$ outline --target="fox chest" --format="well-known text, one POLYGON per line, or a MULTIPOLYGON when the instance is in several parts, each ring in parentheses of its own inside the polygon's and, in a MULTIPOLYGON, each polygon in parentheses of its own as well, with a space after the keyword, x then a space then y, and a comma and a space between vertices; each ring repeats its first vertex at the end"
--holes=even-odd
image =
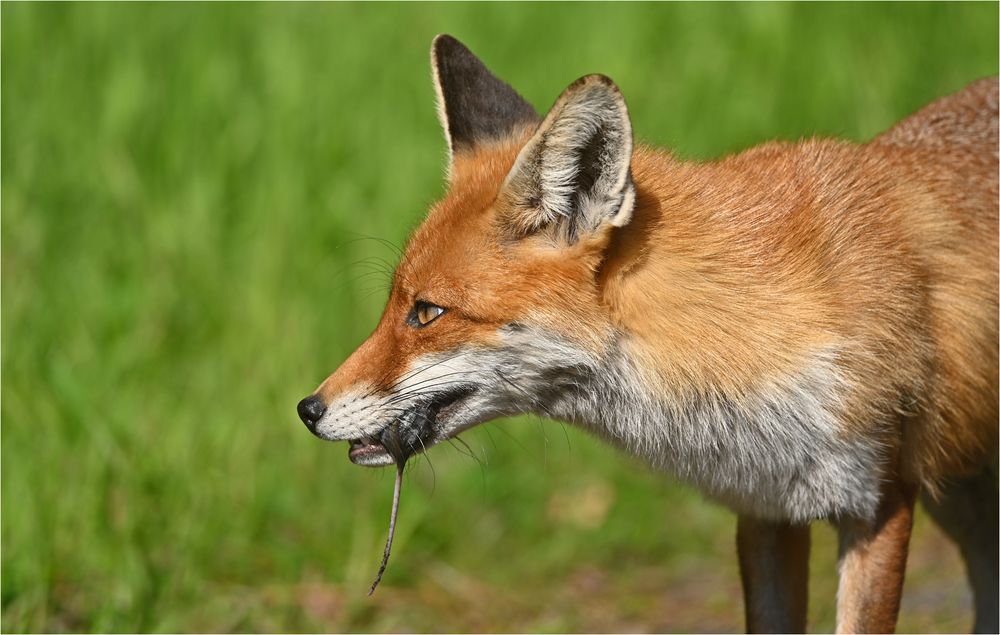
POLYGON ((822 393, 814 385, 798 390, 790 390, 736 403, 722 399, 690 401, 649 398, 636 391, 593 390, 569 406, 573 418, 616 446, 673 475, 737 511, 761 518, 799 522, 838 516, 872 517, 878 504, 882 459, 879 443, 846 432, 822 393))

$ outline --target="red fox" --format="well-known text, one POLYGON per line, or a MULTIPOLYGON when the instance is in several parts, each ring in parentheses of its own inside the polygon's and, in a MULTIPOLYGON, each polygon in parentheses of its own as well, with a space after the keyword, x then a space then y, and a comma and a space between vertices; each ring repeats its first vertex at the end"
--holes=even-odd
POLYGON ((896 625, 915 500, 920 493, 929 512, 962 550, 974 596, 976 631, 998 632, 998 86, 994 76, 937 101, 865 144, 823 139, 766 144, 706 164, 682 161, 661 150, 634 144, 629 113, 619 88, 605 75, 587 75, 570 84, 543 118, 456 39, 441 34, 430 51, 439 115, 449 149, 448 190, 410 239, 396 271, 387 305, 375 332, 297 408, 308 429, 323 439, 348 441, 351 462, 376 467, 393 463, 384 437, 390 427, 411 454, 496 417, 528 412, 576 424, 725 504, 738 513, 737 545, 749 631, 801 632, 806 628, 809 523, 820 518, 834 522, 840 536, 838 632, 891 632, 896 625))

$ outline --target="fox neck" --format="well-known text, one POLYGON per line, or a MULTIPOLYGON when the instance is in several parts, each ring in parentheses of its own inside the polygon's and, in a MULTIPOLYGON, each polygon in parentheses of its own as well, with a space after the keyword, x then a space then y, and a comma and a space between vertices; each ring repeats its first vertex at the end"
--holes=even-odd
POLYGON ((632 222, 613 234, 598 281, 603 303, 608 309, 612 324, 641 344, 638 348, 647 352, 643 364, 677 385, 690 384, 723 388, 725 393, 741 393, 765 378, 789 374, 817 352, 837 348, 842 344, 830 336, 844 309, 813 291, 819 286, 811 271, 799 271, 799 276, 788 276, 789 263, 804 269, 809 265, 793 254, 782 253, 779 239, 760 228, 776 222, 767 215, 784 205, 783 193, 748 193, 734 176, 727 185, 717 166, 680 162, 661 152, 640 147, 633 161, 634 177, 638 195, 632 222))
POLYGON ((635 343, 623 335, 606 357, 586 369, 578 368, 575 389, 554 397, 546 414, 576 423, 631 454, 644 458, 652 467, 666 471, 737 510, 752 510, 756 515, 799 522, 819 518, 847 516, 870 518, 877 504, 880 455, 878 445, 841 434, 834 405, 843 387, 830 356, 817 356, 808 371, 745 394, 731 394, 722 385, 678 388, 642 366, 641 358, 631 350, 635 343))
POLYGON ((632 163, 638 197, 632 222, 614 233, 598 278, 599 291, 616 333, 613 344, 599 354, 577 389, 558 402, 559 416, 583 425, 612 443, 737 508, 778 519, 798 521, 835 516, 869 517, 874 512, 881 459, 880 442, 852 435, 845 423, 852 378, 844 372, 845 345, 828 334, 839 309, 806 294, 783 274, 779 255, 768 252, 768 237, 753 234, 753 219, 768 203, 748 201, 738 187, 724 193, 710 166, 681 163, 664 154, 639 148, 632 163))

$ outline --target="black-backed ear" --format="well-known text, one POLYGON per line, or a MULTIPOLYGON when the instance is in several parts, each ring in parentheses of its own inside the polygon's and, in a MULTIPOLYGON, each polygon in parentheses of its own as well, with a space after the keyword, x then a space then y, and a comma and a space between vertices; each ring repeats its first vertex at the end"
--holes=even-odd
POLYGON ((477 144, 503 138, 522 127, 536 125, 539 120, 537 113, 513 88, 493 75, 480 60, 459 41, 448 35, 438 35, 432 43, 431 56, 434 79, 438 100, 438 111, 451 154, 473 149, 477 144))
POLYGON ((629 115, 624 99, 613 81, 602 75, 588 75, 571 84, 557 100, 533 136, 523 148, 505 181, 500 196, 510 215, 505 219, 513 235, 528 235, 545 228, 554 229, 555 236, 570 243, 606 223, 620 228, 630 221, 635 201, 635 189, 631 179, 632 133, 629 115))

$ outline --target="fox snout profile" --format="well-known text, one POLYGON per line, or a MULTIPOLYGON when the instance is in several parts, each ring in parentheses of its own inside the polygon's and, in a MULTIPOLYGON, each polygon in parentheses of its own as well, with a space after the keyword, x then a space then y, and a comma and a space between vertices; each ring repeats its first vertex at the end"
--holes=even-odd
POLYGON ((988 78, 933 103, 865 144, 819 139, 767 144, 707 164, 681 161, 662 150, 634 144, 628 108, 619 88, 607 77, 591 74, 570 84, 543 118, 456 39, 442 35, 433 40, 432 65, 440 115, 449 151, 448 190, 405 246, 382 319, 370 337, 297 408, 308 428, 322 439, 348 441, 351 461, 375 467, 392 463, 385 436, 391 427, 408 453, 415 453, 496 417, 530 412, 576 424, 731 507, 739 516, 737 542, 748 630, 793 632, 805 630, 810 521, 834 522, 840 537, 837 630, 843 632, 887 632, 895 629, 915 501, 921 497, 929 513, 960 546, 974 594, 976 631, 998 631, 998 493, 996 476, 998 404, 998 83, 988 78))

